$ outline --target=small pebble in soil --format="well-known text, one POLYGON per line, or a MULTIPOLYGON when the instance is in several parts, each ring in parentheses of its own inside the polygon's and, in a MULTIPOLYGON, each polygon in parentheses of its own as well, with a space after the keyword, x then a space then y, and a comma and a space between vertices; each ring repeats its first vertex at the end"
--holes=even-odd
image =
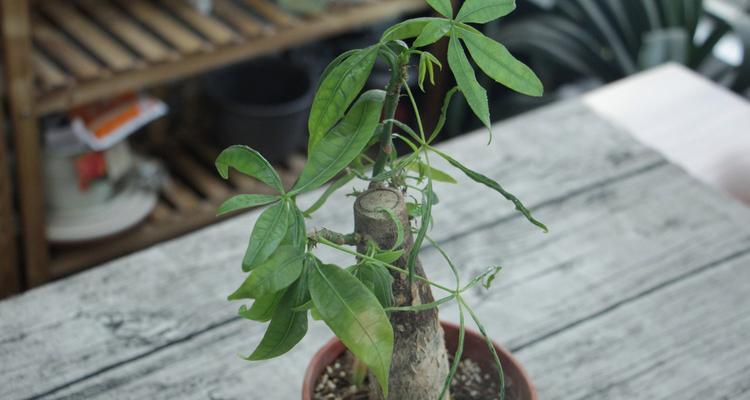
MULTIPOLYGON (((331 365, 326 368, 326 372, 321 376, 315 388, 313 400, 369 400, 368 380, 358 388, 353 382, 351 374, 353 359, 350 353, 346 352, 331 365)), ((476 362, 470 359, 463 359, 460 363, 451 385, 451 400, 488 400, 498 398, 498 388, 497 377, 494 370, 486 371, 476 362)), ((506 378, 506 400, 517 400, 511 387, 512 383, 506 378)))

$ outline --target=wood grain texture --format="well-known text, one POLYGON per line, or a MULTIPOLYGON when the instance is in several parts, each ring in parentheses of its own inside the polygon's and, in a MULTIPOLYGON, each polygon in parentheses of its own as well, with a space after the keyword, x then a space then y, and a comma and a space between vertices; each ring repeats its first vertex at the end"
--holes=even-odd
POLYGON ((46 16, 52 20, 106 64, 110 68, 115 71, 121 71, 133 68, 137 65, 136 59, 124 48, 112 39, 91 21, 77 10, 73 5, 66 2, 48 1, 40 3, 41 8, 46 16))
POLYGON ((13 200, 13 182, 11 176, 11 164, 7 145, 8 137, 5 127, 5 114, 0 108, 0 299, 19 292, 21 285, 20 281, 17 248, 17 229, 15 211, 13 200))
POLYGON ((178 52, 170 49, 152 35, 135 23, 130 17, 108 2, 97 0, 79 0, 79 2, 86 10, 100 25, 105 27, 112 32, 115 36, 134 50, 148 62, 155 63, 171 60, 175 60, 179 58, 178 52))
POLYGON ((41 149, 37 121, 35 117, 34 86, 31 21, 29 15, 29 7, 27 1, 1 0, 0 5, 3 17, 2 30, 4 51, 3 62, 11 126, 13 130, 15 150, 17 162, 16 169, 18 186, 17 190, 21 215, 25 278, 27 285, 32 287, 45 283, 49 275, 46 267, 48 259, 48 250, 46 246, 45 223, 44 191, 40 184, 42 180, 41 163, 41 149))
MULTIPOLYGON (((486 132, 447 143, 443 148, 518 192, 552 229, 554 234, 543 235, 516 216, 511 206, 477 185, 439 186, 442 202, 434 209, 437 226, 451 227, 433 233, 469 272, 499 262, 506 267, 494 292, 503 293, 496 299, 477 292, 468 299, 473 303, 487 299, 478 309, 496 338, 517 347, 533 338, 554 332, 621 299, 618 290, 633 294, 647 284, 667 281, 713 261, 714 252, 704 250, 738 251, 747 245, 739 235, 727 245, 720 231, 702 233, 701 223, 724 225, 725 232, 742 232, 742 208, 709 191, 672 169, 659 157, 575 102, 533 113, 498 126, 493 147, 486 147, 486 132), (685 200, 697 197, 673 214, 690 216, 686 224, 676 224, 673 234, 661 240, 660 226, 671 226, 655 204, 670 205, 683 189, 691 189, 685 200), (593 287, 593 278, 600 284, 595 300, 581 305, 580 294, 593 287), (678 261, 666 256, 687 243, 695 243, 678 261), (633 252, 633 259, 614 275, 613 265, 633 252), (571 287, 556 288, 555 272, 571 287), (475 212, 458 213, 457 201, 475 212), (672 177, 675 187, 657 188, 672 177), (621 248, 613 244, 613 238, 624 240, 621 248), (687 213, 698 204, 702 213, 687 213), (597 225, 599 219, 616 221, 597 225), (528 280, 524 290, 515 287, 528 280), (465 234, 480 229, 472 238, 465 234), (611 281, 622 283, 610 289, 611 281)), ((230 355, 248 351, 264 327, 235 319, 235 307, 224 300, 242 278, 239 265, 255 212, 137 254, 67 280, 58 282, 0 304, 0 318, 7 327, 0 338, 0 352, 6 355, 0 374, 5 382, 0 397, 23 397, 50 392, 53 396, 142 396, 157 388, 164 388, 164 398, 200 397, 209 392, 253 395, 254 388, 274 388, 285 393, 298 393, 304 360, 329 333, 318 325, 305 342, 311 344, 286 358, 269 363, 274 373, 259 373, 259 364, 247 364, 230 355), (49 318, 31 320, 25 316, 43 314, 49 318)), ((350 200, 340 195, 318 215, 315 224, 343 230, 351 227, 350 200)), ((447 280, 448 273, 433 250, 424 251, 424 265, 437 280, 447 280)), ((442 316, 453 319, 450 308, 442 316)))

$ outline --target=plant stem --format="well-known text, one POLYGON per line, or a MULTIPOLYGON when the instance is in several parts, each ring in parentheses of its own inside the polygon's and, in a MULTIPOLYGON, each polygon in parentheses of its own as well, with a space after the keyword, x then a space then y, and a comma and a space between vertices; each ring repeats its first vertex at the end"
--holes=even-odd
POLYGON ((393 151, 392 133, 393 129, 393 123, 391 120, 395 117, 395 113, 397 108, 402 87, 402 83, 405 79, 407 74, 408 61, 408 57, 400 56, 391 67, 391 78, 386 89, 386 97, 384 105, 384 113, 383 122, 380 127, 380 148, 373 168, 372 177, 375 177, 384 171, 386 163, 389 159, 393 151))
POLYGON ((363 240, 361 236, 356 233, 344 234, 332 231, 328 229, 324 228, 311 233, 308 236, 309 239, 315 242, 321 242, 324 240, 326 240, 339 245, 350 245, 354 246, 358 244, 363 240))

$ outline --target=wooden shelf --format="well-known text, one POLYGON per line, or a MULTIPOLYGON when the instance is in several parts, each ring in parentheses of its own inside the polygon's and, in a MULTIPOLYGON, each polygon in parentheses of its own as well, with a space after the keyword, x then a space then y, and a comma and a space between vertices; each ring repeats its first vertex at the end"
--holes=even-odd
MULTIPOLYGON (((231 196, 242 193, 254 193, 273 194, 273 190, 253 179, 232 171, 229 180, 222 180, 216 172, 214 162, 220 151, 218 147, 199 139, 198 135, 186 135, 166 146, 162 145, 150 146, 151 154, 164 162, 171 175, 169 181, 162 190, 156 207, 145 221, 129 231, 100 241, 100 243, 88 243, 77 246, 63 246, 53 249, 50 258, 50 278, 57 278, 172 238, 222 220, 227 217, 216 217, 216 210, 221 203, 231 196), (161 153, 159 149, 169 147, 168 157, 161 153)), ((303 168, 305 160, 303 155, 293 155, 284 164, 275 166, 283 182, 289 189, 303 168)))
POLYGON ((422 0, 372 0, 356 5, 335 8, 317 17, 299 18, 286 13, 269 0, 215 0, 213 15, 202 15, 180 0, 78 0, 74 2, 48 0, 37 4, 31 17, 34 42, 33 62, 37 77, 35 114, 40 116, 106 97, 128 90, 142 88, 202 72, 237 61, 305 43, 401 14, 426 10, 426 3, 422 0))

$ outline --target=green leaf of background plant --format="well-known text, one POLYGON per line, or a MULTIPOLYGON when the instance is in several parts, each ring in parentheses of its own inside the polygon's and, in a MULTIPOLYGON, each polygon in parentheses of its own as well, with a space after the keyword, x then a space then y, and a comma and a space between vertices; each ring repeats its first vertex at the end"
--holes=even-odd
POLYGON ((388 379, 393 349, 393 331, 389 319, 379 301, 369 289, 351 274, 336 266, 316 263, 310 274, 310 293, 318 313, 336 335, 356 357, 368 366, 377 379, 387 397, 388 389, 388 379))
POLYGON ((250 360, 263 360, 273 358, 282 355, 290 350, 304 337, 307 332, 308 327, 307 312, 296 312, 291 309, 303 301, 308 292, 307 283, 307 278, 303 276, 295 282, 293 286, 285 293, 275 311, 265 334, 258 346, 250 356, 245 359, 250 360))
POLYGON ((458 182, 451 175, 436 168, 431 166, 429 166, 421 161, 416 161, 418 162, 413 163, 408 166, 408 169, 417 172, 424 177, 429 176, 435 181, 447 183, 452 183, 454 184, 458 182))
POLYGON ((351 163, 364 150, 378 125, 382 110, 385 92, 381 90, 370 90, 361 95, 341 122, 322 138, 316 147, 310 150, 309 158, 299 178, 290 193, 295 194, 313 190, 323 185, 351 163))
POLYGON ((384 33, 381 39, 381 43, 382 43, 394 40, 402 40, 412 38, 419 36, 424 29, 426 25, 432 21, 438 20, 442 20, 442 18, 427 17, 421 17, 406 20, 395 25, 387 29, 384 33))
POLYGON ((386 268, 380 265, 365 262, 359 264, 352 269, 351 273, 364 284, 367 288, 371 290, 384 308, 393 306, 393 299, 392 290, 393 278, 386 268))
POLYGON ((474 60, 483 71, 494 80, 517 92, 532 96, 541 96, 543 92, 543 86, 540 80, 530 68, 518 60, 501 44, 483 35, 459 28, 459 33, 474 60))
POLYGON ((476 78, 474 70, 466 56, 457 36, 453 33, 450 38, 447 56, 449 65, 452 71, 458 85, 473 112, 488 129, 490 128, 490 117, 488 101, 486 90, 480 85, 476 78))
POLYGON ((347 109, 363 88, 369 76, 378 54, 378 46, 372 46, 352 54, 331 70, 327 77, 320 85, 314 99, 308 120, 309 136, 308 149, 312 152, 318 143, 327 133, 344 115, 347 109))
POLYGON ((250 274, 238 289, 227 298, 230 300, 236 300, 248 298, 259 298, 267 296, 290 286, 300 275, 302 271, 304 255, 297 246, 283 245, 277 248, 273 254, 264 262, 255 267, 250 274))
POLYGON ((280 197, 276 195, 250 194, 242 194, 231 197, 219 206, 217 214, 219 216, 239 210, 269 204, 280 199, 280 197))
POLYGON ((470 169, 446 154, 434 148, 431 149, 455 167, 462 171, 467 176, 471 179, 488 187, 496 191, 509 201, 510 201, 515 205, 516 209, 524 215, 528 221, 540 228, 545 232, 548 232, 548 228, 542 223, 534 218, 529 211, 517 197, 507 191, 499 184, 497 182, 486 176, 470 169))
POLYGON ((252 231, 250 241, 243 260, 243 271, 247 272, 259 264, 263 262, 271 256, 284 238, 288 228, 289 206, 284 202, 278 202, 278 203, 264 210, 258 218, 252 231))
POLYGON ((228 179, 229 169, 231 167, 244 174, 253 177, 275 189, 280 193, 284 193, 284 189, 281 181, 276 171, 264 157, 255 150, 243 145, 235 145, 227 148, 217 157, 215 164, 219 173, 224 179, 228 179))
POLYGON ((493 21, 514 11, 516 7, 515 0, 466 0, 460 10, 456 18, 458 22, 483 24, 493 21))
POLYGON ((427 3, 436 11, 442 15, 448 18, 453 18, 453 10, 451 0, 426 0, 427 3))
POLYGON ((239 308, 239 315, 247 319, 259 322, 266 322, 270 320, 286 290, 281 290, 281 291, 256 299, 249 310, 244 304, 239 308))
POLYGON ((436 42, 447 34, 453 25, 449 20, 438 19, 429 22, 424 28, 420 34, 414 42, 412 47, 415 48, 426 46, 436 42))

